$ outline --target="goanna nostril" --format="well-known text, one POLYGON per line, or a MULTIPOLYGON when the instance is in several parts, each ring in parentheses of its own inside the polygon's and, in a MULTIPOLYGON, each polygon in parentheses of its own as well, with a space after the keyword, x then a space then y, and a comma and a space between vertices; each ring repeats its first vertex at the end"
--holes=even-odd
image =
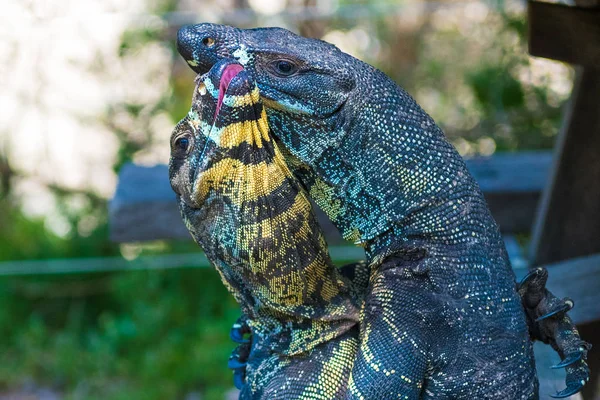
POLYGON ((191 54, 193 49, 193 45, 195 38, 192 25, 187 25, 180 28, 177 34, 177 46, 178 50, 183 57, 187 59, 191 54))
POLYGON ((221 58, 217 51, 217 44, 223 44, 215 39, 216 32, 209 30, 210 26, 203 24, 197 25, 185 25, 180 28, 177 35, 177 50, 192 69, 197 73, 202 74, 206 72, 221 58))

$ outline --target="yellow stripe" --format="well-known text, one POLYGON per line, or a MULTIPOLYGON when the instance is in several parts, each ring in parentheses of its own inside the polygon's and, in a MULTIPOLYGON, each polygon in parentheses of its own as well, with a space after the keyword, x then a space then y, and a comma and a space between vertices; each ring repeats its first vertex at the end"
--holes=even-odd
POLYGON ((319 399, 328 400, 336 397, 346 384, 346 380, 353 378, 345 375, 351 369, 358 346, 358 340, 352 337, 337 341, 338 345, 332 349, 332 353, 326 360, 322 361, 318 364, 321 368, 318 370, 317 379, 305 379, 310 383, 304 388, 300 398, 305 399, 319 399))
POLYGON ((252 92, 241 95, 226 95, 227 98, 224 99, 224 102, 228 105, 232 107, 237 107, 250 106, 258 103, 260 95, 258 88, 259 87, 255 86, 252 92))
POLYGON ((203 202, 206 198, 210 190, 223 190, 229 187, 229 191, 225 195, 234 199, 239 206, 243 201, 254 200, 262 196, 268 195, 275 189, 280 186, 289 175, 283 172, 278 162, 263 162, 256 164, 245 164, 239 160, 230 158, 226 158, 221 160, 202 173, 196 183, 195 192, 195 197, 198 202, 203 202))
MULTIPOLYGON (((269 263, 275 262, 281 263, 283 254, 291 247, 295 247, 295 244, 305 242, 313 235, 313 228, 309 225, 307 215, 310 211, 310 203, 302 191, 296 197, 295 201, 285 212, 266 220, 252 224, 243 225, 238 231, 238 236, 240 239, 240 247, 250 252, 250 262, 254 267, 255 271, 267 271, 269 263), (290 221, 293 217, 299 215, 306 216, 301 221, 301 226, 293 235, 286 231, 290 221), (267 249, 260 248, 255 249, 256 245, 261 246, 261 239, 271 239, 272 246, 267 249), (279 227, 279 235, 276 234, 279 227), (283 253, 279 254, 279 249, 283 253)), ((299 268, 299 266, 288 266, 291 270, 299 268)), ((316 268, 313 266, 305 266, 305 268, 316 268)))
POLYGON ((282 110, 286 110, 286 107, 278 102, 277 101, 266 98, 263 98, 262 101, 264 106, 273 109, 282 110))
MULTIPOLYGON (((280 259, 283 254, 278 255, 276 247, 267 253, 260 254, 256 260, 250 260, 254 273, 272 273, 272 266, 268 266, 271 261, 276 261, 278 265, 285 269, 286 273, 279 276, 269 276, 266 285, 257 289, 263 292, 264 296, 269 296, 277 303, 289 307, 299 306, 306 303, 305 293, 311 294, 316 293, 321 281, 329 267, 327 263, 319 256, 312 260, 309 265, 288 265, 292 261, 280 259)), ((324 297, 324 301, 328 301, 339 294, 339 288, 334 281, 325 280, 322 285, 319 295, 324 297)), ((278 247, 283 253, 296 243, 288 237, 284 237, 285 242, 278 247)), ((309 227, 302 232, 309 233, 309 227)), ((249 249, 249 254, 253 253, 252 249, 249 249)))
POLYGON ((219 145, 224 148, 232 148, 240 145, 241 143, 246 142, 252 145, 253 144, 260 148, 263 148, 262 141, 266 142, 270 141, 268 124, 265 109, 262 109, 261 116, 257 121, 251 120, 238 122, 225 126, 220 136, 220 141, 219 145))
MULTIPOLYGON (((303 192, 299 192, 295 199, 293 204, 285 211, 280 214, 256 223, 242 225, 241 238, 273 238, 274 240, 281 241, 281 239, 287 239, 286 227, 288 226, 291 219, 300 215, 306 217, 310 211, 310 203, 303 192), (282 238, 275 237, 274 234, 277 227, 281 227, 281 231, 286 235, 282 238)), ((302 224, 297 236, 306 237, 305 234, 310 233, 310 227, 308 223, 308 218, 302 218, 302 224)), ((275 243, 275 246, 285 245, 289 243, 275 243)), ((295 242, 300 237, 295 237, 295 242)))

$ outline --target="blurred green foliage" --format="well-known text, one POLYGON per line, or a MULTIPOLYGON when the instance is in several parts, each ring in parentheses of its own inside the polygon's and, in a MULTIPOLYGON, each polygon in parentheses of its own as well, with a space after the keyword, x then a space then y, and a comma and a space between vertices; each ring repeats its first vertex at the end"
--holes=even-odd
MULTIPOLYGON (((0 283, 0 389, 17 388, 29 382, 53 387, 68 399, 183 399, 188 393, 201 393, 203 399, 220 399, 232 386, 231 374, 226 367, 226 360, 233 347, 227 336, 231 325, 238 315, 238 307, 213 270, 183 269, 177 270, 58 276, 2 277, 0 283)), ((371 36, 369 44, 358 56, 377 66, 408 90, 441 125, 463 154, 488 153, 495 150, 539 149, 552 147, 566 95, 556 93, 548 79, 533 83, 523 78, 534 68, 525 51, 525 15, 491 11, 483 21, 466 26, 447 24, 437 28, 433 12, 409 30, 401 30, 396 16, 378 15, 358 20, 335 18, 309 25, 299 22, 298 30, 306 34, 316 30, 318 36, 335 29, 345 33, 362 26, 371 36)), ((20 177, 0 162, 0 260, 38 259, 63 257, 114 256, 123 252, 123 248, 108 241, 107 201, 93 193, 53 187, 60 214, 67 225, 66 235, 55 235, 44 218, 29 218, 22 210, 20 200, 11 192, 11 184, 20 177), (79 207, 70 207, 74 199, 79 207)), ((138 123, 138 131, 149 132, 150 117, 160 112, 169 113, 174 125, 188 110, 193 75, 176 54, 174 40, 163 28, 142 27, 124 33, 118 52, 123 58, 152 43, 161 43, 170 49, 174 62, 169 90, 154 104, 111 104, 103 118, 119 140, 119 147, 114 166, 115 172, 155 139, 149 134, 140 135, 113 123, 114 115, 125 113, 138 123)), ((191 241, 138 247, 140 254, 199 251, 191 241)), ((177 1, 164 1, 154 5, 159 13, 175 10, 177 1)))
POLYGON ((0 310, 0 382, 14 386, 30 381, 55 387, 67 394, 68 399, 168 399, 183 398, 186 393, 196 391, 204 392, 206 398, 220 398, 231 386, 231 376, 226 370, 226 361, 232 346, 225 334, 239 314, 238 306, 227 292, 214 271, 207 269, 115 273, 110 275, 72 276, 65 278, 43 279, 39 277, 0 279, 0 295, 3 306, 0 310))

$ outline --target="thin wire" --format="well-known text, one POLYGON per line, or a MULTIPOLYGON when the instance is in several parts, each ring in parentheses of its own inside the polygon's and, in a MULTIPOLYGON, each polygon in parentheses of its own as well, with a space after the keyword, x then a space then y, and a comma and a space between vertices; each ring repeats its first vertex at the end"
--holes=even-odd
POLYGON ((181 268, 202 268, 210 265, 203 253, 189 253, 187 254, 175 254, 151 256, 142 256, 132 260, 127 260, 121 257, 102 257, 88 258, 10 261, 0 263, 0 276, 46 275, 53 275, 83 273, 95 273, 117 271, 154 270, 181 268))
MULTIPOLYGON (((189 253, 145 256, 141 256, 131 260, 127 260, 122 257, 106 257, 36 260, 10 261, 0 262, 0 276, 56 275, 129 271, 181 269, 186 268, 203 268, 210 267, 209 261, 201 251, 197 253, 189 253)), ((352 262, 365 259, 364 249, 359 247, 343 246, 329 246, 330 258, 337 264, 352 262)), ((527 269, 527 260, 523 259, 521 247, 509 235, 503 238, 507 244, 507 250, 515 271, 520 277, 527 269)))
MULTIPOLYGON (((112 272, 121 271, 160 270, 183 268, 205 268, 211 266, 204 253, 197 253, 169 254, 165 255, 141 256, 132 260, 127 260, 121 257, 106 257, 40 260, 8 261, 0 262, 0 276, 54 275, 112 272)), ((355 260, 364 259, 364 249, 356 247, 334 246, 329 248, 332 259, 337 262, 347 262, 355 260)))

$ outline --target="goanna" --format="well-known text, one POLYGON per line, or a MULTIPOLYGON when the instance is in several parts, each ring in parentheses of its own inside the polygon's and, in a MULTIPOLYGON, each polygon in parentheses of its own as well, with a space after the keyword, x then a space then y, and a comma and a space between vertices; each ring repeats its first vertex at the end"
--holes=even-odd
POLYGON ((316 221, 307 193, 289 170, 277 145, 272 139, 257 87, 238 63, 220 62, 205 75, 198 77, 192 107, 188 115, 176 126, 171 138, 170 182, 176 193, 182 216, 189 230, 220 274, 224 283, 240 304, 252 330, 252 345, 246 367, 246 384, 240 395, 241 399, 343 399, 347 390, 347 384, 358 346, 358 316, 361 298, 350 282, 331 262, 325 241, 316 221))
POLYGON ((439 127, 404 90, 375 68, 348 55, 327 42, 304 38, 280 28, 243 29, 211 24, 183 27, 178 34, 178 50, 196 72, 203 73, 224 57, 239 61, 257 82, 272 130, 292 171, 346 238, 365 247, 371 274, 360 324, 360 347, 350 377, 351 398, 520 399, 537 398, 537 384, 530 335, 551 344, 559 353, 567 372, 567 388, 556 395, 562 398, 579 391, 590 375, 585 360, 589 346, 582 341, 566 313, 573 303, 555 298, 545 288, 546 271, 537 270, 517 289, 501 236, 478 187, 456 150, 448 143, 439 127))

